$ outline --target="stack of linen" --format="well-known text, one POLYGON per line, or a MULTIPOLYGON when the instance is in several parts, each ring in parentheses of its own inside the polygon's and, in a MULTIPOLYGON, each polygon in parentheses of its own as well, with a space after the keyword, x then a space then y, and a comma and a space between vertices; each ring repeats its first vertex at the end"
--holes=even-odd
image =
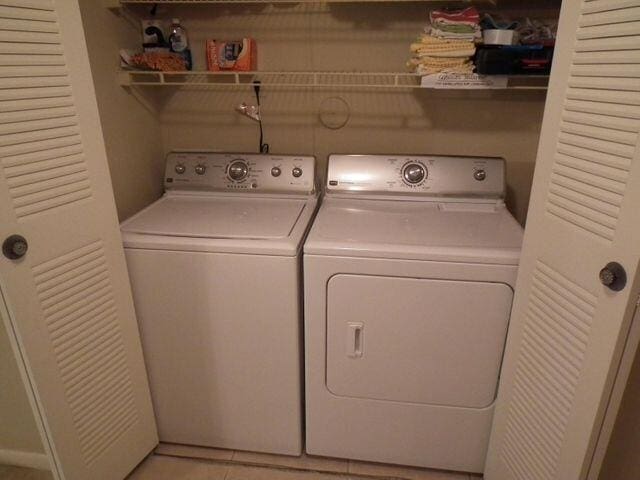
POLYGON ((480 17, 479 13, 475 7, 469 7, 463 10, 450 12, 444 11, 434 10, 430 12, 430 26, 425 28, 425 31, 435 37, 451 40, 456 40, 473 42, 481 38, 480 17))
POLYGON ((413 43, 410 48, 414 56, 409 60, 408 65, 421 75, 427 75, 443 72, 472 73, 474 66, 471 59, 475 53, 475 40, 480 38, 481 34, 478 11, 472 6, 461 11, 449 12, 435 10, 430 12, 430 25, 425 28, 425 33, 420 36, 417 42, 413 43))

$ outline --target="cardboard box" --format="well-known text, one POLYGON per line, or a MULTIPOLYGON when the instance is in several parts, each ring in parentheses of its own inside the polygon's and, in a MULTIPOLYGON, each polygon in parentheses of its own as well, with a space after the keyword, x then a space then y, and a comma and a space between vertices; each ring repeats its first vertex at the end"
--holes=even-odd
POLYGON ((209 71, 255 71, 257 68, 257 52, 255 39, 250 38, 245 38, 235 41, 217 40, 206 40, 207 67, 209 71))

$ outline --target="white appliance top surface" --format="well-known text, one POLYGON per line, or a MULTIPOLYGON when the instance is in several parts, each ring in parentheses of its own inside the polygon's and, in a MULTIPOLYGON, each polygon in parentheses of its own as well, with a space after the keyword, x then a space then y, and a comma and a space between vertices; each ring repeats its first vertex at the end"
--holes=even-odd
POLYGON ((469 261, 482 263, 517 264, 521 248, 523 229, 500 202, 450 202, 362 199, 327 196, 320 209, 305 245, 305 253, 313 254, 399 258, 451 261, 469 261))
POLYGON ((283 198, 213 195, 167 195, 122 224, 122 232, 143 234, 182 237, 195 237, 217 239, 282 239, 290 236, 307 202, 305 198, 283 198))

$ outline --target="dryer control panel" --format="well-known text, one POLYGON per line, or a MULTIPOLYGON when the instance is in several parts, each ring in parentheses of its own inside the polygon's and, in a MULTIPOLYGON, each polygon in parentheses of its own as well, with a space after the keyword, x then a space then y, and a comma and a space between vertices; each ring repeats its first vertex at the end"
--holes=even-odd
POLYGON ((180 151, 174 151, 167 156, 165 175, 165 186, 167 190, 174 189, 216 191, 277 192, 310 193, 315 192, 315 158, 311 156, 259 154, 180 151))
POLYGON ((494 198, 503 198, 505 193, 505 178, 504 159, 489 157, 472 157, 421 155, 331 155, 328 161, 327 192, 397 193, 439 196, 464 196, 494 198))

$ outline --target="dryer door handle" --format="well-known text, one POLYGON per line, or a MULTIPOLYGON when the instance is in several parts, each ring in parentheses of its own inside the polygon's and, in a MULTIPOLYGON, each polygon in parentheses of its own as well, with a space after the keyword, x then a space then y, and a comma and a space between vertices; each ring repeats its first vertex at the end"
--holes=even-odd
POLYGON ((347 325, 346 352, 347 356, 353 358, 360 358, 363 354, 363 334, 364 324, 361 322, 348 322, 347 325))

